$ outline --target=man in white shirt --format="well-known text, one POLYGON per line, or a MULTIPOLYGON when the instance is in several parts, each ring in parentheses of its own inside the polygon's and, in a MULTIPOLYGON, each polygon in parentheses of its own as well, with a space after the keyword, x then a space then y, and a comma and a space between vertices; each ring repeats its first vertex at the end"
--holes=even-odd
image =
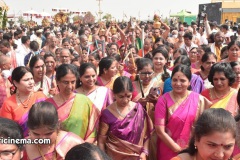
POLYGON ((192 42, 193 34, 190 32, 185 32, 183 36, 184 40, 184 44, 181 46, 179 47, 184 49, 188 52, 186 53, 189 53, 191 48, 195 47, 199 47, 197 45, 192 42))
POLYGON ((17 62, 17 66, 24 66, 24 58, 29 52, 30 54, 30 37, 28 36, 22 36, 21 40, 22 44, 18 47, 18 49, 16 53, 17 62))

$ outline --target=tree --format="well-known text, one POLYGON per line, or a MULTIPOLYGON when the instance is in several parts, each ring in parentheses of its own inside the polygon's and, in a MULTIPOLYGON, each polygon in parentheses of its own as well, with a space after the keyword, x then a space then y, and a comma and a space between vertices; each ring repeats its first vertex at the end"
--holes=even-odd
POLYGON ((86 24, 90 24, 88 23, 93 24, 95 23, 95 18, 91 12, 87 12, 83 19, 83 22, 86 24))
POLYGON ((2 28, 5 29, 7 25, 8 18, 7 17, 7 11, 5 9, 2 22, 2 28))
POLYGON ((169 21, 167 17, 166 17, 164 21, 165 24, 169 25, 169 21))
POLYGON ((104 19, 108 22, 111 21, 112 17, 112 15, 108 13, 106 13, 103 17, 102 19, 104 19))
POLYGON ((18 23, 22 24, 26 24, 27 21, 23 19, 25 18, 23 16, 19 16, 18 19, 18 23))

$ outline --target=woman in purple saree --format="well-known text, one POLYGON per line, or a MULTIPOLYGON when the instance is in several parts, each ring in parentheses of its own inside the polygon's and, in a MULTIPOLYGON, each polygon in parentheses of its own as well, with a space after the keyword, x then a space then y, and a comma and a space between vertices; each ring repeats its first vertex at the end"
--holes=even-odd
POLYGON ((187 90, 190 84, 191 76, 191 72, 189 67, 185 65, 179 65, 175 67, 172 73, 172 84, 173 90, 167 93, 160 97, 156 105, 155 114, 155 126, 158 137, 157 148, 157 154, 158 160, 169 160, 173 157, 177 155, 178 152, 187 147, 188 142, 190 138, 192 126, 204 109, 204 106, 210 105, 210 103, 207 99, 195 92, 192 92, 187 90))
POLYGON ((113 86, 113 90, 116 101, 105 109, 102 113, 100 120, 100 123, 98 135, 98 143, 99 147, 107 153, 112 159, 117 160, 132 160, 145 159, 148 154, 148 144, 150 136, 153 130, 153 126, 151 120, 141 105, 142 104, 132 102, 131 100, 133 87, 130 79, 126 77, 118 77, 115 81, 113 86))

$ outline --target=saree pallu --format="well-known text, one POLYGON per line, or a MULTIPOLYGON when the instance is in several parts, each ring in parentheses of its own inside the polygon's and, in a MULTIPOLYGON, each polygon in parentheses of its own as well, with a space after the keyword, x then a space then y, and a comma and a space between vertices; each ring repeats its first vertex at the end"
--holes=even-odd
POLYGON ((47 101, 53 104, 57 108, 59 117, 60 119, 62 129, 66 131, 72 132, 76 134, 82 138, 84 140, 85 140, 90 137, 91 138, 95 138, 98 124, 99 114, 98 110, 96 108, 89 98, 84 95, 80 94, 77 94, 74 96, 69 100, 60 106, 58 106, 52 98, 47 99, 47 101))
MULTIPOLYGON (((85 143, 84 142, 84 141, 76 135, 70 132, 66 132, 66 133, 62 138, 56 145, 55 148, 56 152, 51 152, 44 155, 45 160, 54 160, 57 156, 57 160, 64 160, 67 153, 71 148, 79 144, 85 143), (57 155, 56 157, 56 153, 57 151, 57 155)), ((34 160, 42 160, 42 156, 32 159, 34 160)), ((28 153, 25 153, 24 157, 25 159, 29 159, 26 154, 28 153)))
POLYGON ((236 90, 235 89, 231 89, 231 90, 228 94, 223 97, 219 98, 213 98, 214 92, 213 88, 209 89, 208 89, 202 92, 202 95, 206 97, 208 99, 213 103, 210 108, 222 108, 228 111, 234 116, 236 116, 238 114, 239 110, 238 108, 239 108, 237 101, 237 94, 238 94, 236 90))
MULTIPOLYGON (((151 136, 149 143, 149 154, 148 159, 151 160, 156 160, 156 152, 157 136, 155 132, 156 131, 154 131, 151 136)), ((151 88, 154 87, 158 88, 161 96, 163 92, 162 87, 163 89, 163 83, 160 83, 163 81, 159 81, 156 79, 152 79, 150 83, 147 88, 144 88, 144 94, 146 97, 149 93, 151 88)), ((137 81, 133 82, 133 86, 134 90, 132 94, 132 97, 134 102, 138 102, 139 99, 142 98, 142 95, 140 91, 137 90, 141 90, 139 88, 139 84, 137 81)), ((149 117, 151 118, 152 122, 154 122, 154 113, 155 107, 153 103, 147 102, 145 107, 146 109, 146 111, 149 117)))
POLYGON ((100 125, 99 132, 99 136, 107 134, 107 138, 105 146, 106 146, 106 151, 107 153, 112 159, 117 160, 133 160, 138 159, 144 144, 150 137, 153 131, 153 125, 150 118, 140 104, 138 103, 126 116, 124 119, 120 120, 118 119, 107 109, 104 110, 101 117, 101 123, 104 125, 100 125), (107 133, 105 127, 106 128, 108 128, 107 133))
MULTIPOLYGON (((24 137, 26 137, 28 134, 27 122, 28 118, 28 113, 33 104, 43 101, 47 98, 42 92, 36 92, 32 94, 29 100, 28 105, 25 109, 22 104, 18 105, 17 104, 17 100, 16 93, 5 100, 0 111, 0 117, 8 118, 9 119, 13 120, 19 124, 22 128, 24 133, 24 137)), ((25 105, 27 100, 23 102, 25 105)))
POLYGON ((97 85, 102 86, 104 86, 112 90, 113 89, 113 85, 115 80, 118 76, 117 74, 116 76, 112 77, 111 81, 107 82, 109 83, 104 84, 99 76, 97 78, 97 85))
POLYGON ((103 109, 104 109, 109 105, 113 103, 113 98, 112 91, 106 87, 100 86, 98 88, 93 91, 89 94, 87 96, 94 104, 100 113, 103 109))
MULTIPOLYGON (((165 130, 168 135, 182 148, 186 148, 190 139, 191 131, 193 124, 196 119, 199 108, 199 94, 198 94, 194 92, 190 92, 188 96, 179 104, 174 102, 169 93, 164 94, 162 97, 160 97, 156 105, 155 114, 155 125, 158 125, 165 126, 165 130), (173 109, 173 108, 177 109, 172 113, 171 109, 173 109)), ((158 160, 169 160, 174 157, 177 156, 177 153, 173 152, 167 145, 158 138, 157 147, 158 152, 157 153, 158 160)))
MULTIPOLYGON (((44 90, 42 92, 48 97, 50 97, 49 91, 51 88, 51 79, 49 78, 45 75, 44 74, 42 89, 44 90)), ((34 87, 34 91, 38 91, 41 87, 41 81, 36 83, 35 83, 34 87)))
MULTIPOLYGON (((143 89, 144 97, 142 97, 142 95, 139 82, 138 81, 134 81, 133 83, 132 81, 133 88, 132 97, 132 101, 136 102, 137 103, 140 98, 144 98, 145 97, 149 94, 150 89, 153 87, 156 87, 153 85, 155 85, 154 81, 151 81, 149 85, 148 86, 144 88, 143 86, 143 89)), ((161 90, 160 86, 159 89, 161 90)))

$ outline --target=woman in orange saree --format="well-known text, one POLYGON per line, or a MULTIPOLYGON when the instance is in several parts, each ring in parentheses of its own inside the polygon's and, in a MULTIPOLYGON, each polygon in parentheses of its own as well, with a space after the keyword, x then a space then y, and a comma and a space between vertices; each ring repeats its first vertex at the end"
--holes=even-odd
POLYGON ((34 83, 33 76, 30 70, 26 67, 21 66, 14 69, 12 75, 12 81, 15 87, 15 93, 4 101, 2 107, 0 111, 0 116, 3 117, 13 120, 18 123, 19 123, 22 128, 24 132, 24 136, 28 136, 28 131, 26 123, 27 121, 28 112, 34 103, 45 100, 47 97, 42 93, 44 92, 34 92, 34 83))

